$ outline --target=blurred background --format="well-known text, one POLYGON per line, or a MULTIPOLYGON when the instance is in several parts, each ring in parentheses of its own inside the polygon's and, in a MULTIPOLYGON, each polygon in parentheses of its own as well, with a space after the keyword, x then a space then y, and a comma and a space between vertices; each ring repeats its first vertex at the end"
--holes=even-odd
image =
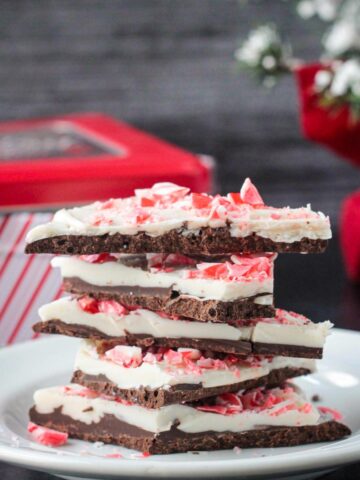
POLYGON ((238 191, 245 177, 250 176, 268 204, 276 206, 302 206, 310 202, 315 210, 322 210, 331 217, 335 238, 326 254, 318 256, 281 256, 278 263, 277 290, 278 305, 300 311, 318 320, 330 318, 344 326, 357 326, 359 293, 355 285, 346 280, 338 242, 339 210, 344 197, 359 188, 359 169, 322 146, 305 140, 299 125, 299 101, 294 75, 287 75, 273 89, 266 88, 256 79, 239 68, 233 54, 252 28, 264 23, 274 22, 285 37, 290 37, 297 57, 307 62, 317 61, 322 50, 321 37, 325 28, 323 20, 315 16, 306 22, 298 13, 295 1, 252 0, 247 2, 232 0, 171 0, 107 0, 10 1, 2 0, 0 26, 0 120, 10 120, 57 115, 76 112, 101 112, 116 117, 192 152, 210 155, 216 159, 217 188, 222 192, 238 191))
POLYGON ((320 52, 320 32, 324 30, 323 24, 318 18, 306 23, 298 16, 293 1, 269 1, 205 0, 155 0, 103 1, 99 0, 63 1, 39 0, 35 2, 3 0, 1 4, 0 42, 0 118, 4 120, 55 115, 76 112, 100 111, 131 123, 193 152, 210 154, 217 159, 219 185, 222 192, 239 190, 245 176, 251 176, 268 203, 276 205, 313 203, 314 207, 331 215, 333 223, 337 222, 339 205, 344 196, 360 185, 358 171, 325 150, 304 141, 299 129, 297 94, 293 78, 288 76, 275 88, 268 90, 237 68, 233 54, 241 39, 247 36, 250 29, 264 22, 275 21, 286 36, 290 36, 299 56, 308 60, 317 60, 320 52))

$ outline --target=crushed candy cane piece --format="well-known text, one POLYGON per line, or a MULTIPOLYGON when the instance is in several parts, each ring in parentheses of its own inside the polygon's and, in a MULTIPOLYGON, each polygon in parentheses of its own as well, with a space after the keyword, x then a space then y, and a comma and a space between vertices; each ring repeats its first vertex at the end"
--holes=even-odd
POLYGON ((167 360, 165 361, 172 365, 179 365, 183 364, 184 357, 179 351, 175 351, 175 350, 170 349, 166 351, 164 355, 164 359, 167 360))
POLYGON ((230 201, 236 205, 240 205, 244 203, 241 197, 240 193, 232 193, 234 192, 227 194, 227 197, 230 201))
POLYGON ((227 261, 219 263, 201 262, 196 265, 196 269, 185 270, 183 274, 185 278, 192 279, 210 279, 228 281, 248 281, 257 280, 262 281, 271 278, 272 274, 274 256, 267 256, 247 255, 249 256, 232 255, 230 258, 231 261, 227 261))
POLYGON ((120 316, 124 315, 128 313, 127 309, 121 304, 120 303, 113 300, 103 300, 98 302, 98 308, 99 312, 104 313, 120 316))
POLYGON ((228 411, 227 407, 219 405, 202 405, 196 407, 197 409, 198 410, 206 412, 222 414, 222 415, 226 415, 227 411, 228 411))
POLYGON ((239 407, 243 408, 242 402, 239 396, 233 393, 225 393, 218 396, 218 400, 219 404, 236 406, 239 407))
POLYGON ((200 359, 201 355, 201 351, 197 349, 191 348, 178 348, 178 353, 179 351, 182 355, 182 356, 191 360, 196 360, 200 359))
POLYGON ((114 207, 114 199, 110 199, 104 202, 102 202, 100 209, 103 210, 109 209, 114 207))
POLYGON ((181 267, 196 265, 196 260, 186 256, 179 254, 147 254, 148 267, 151 268, 157 269, 158 271, 173 271, 173 268, 169 269, 169 267, 181 267))
POLYGON ((111 218, 106 217, 105 214, 95 214, 93 218, 90 222, 93 226, 99 226, 112 225, 113 223, 113 219, 111 218))
POLYGON ((145 212, 143 212, 139 211, 134 217, 134 220, 135 224, 140 224, 144 223, 149 220, 150 220, 151 216, 149 213, 145 212))
POLYGON ((190 189, 185 187, 182 187, 170 182, 155 183, 151 188, 145 189, 135 189, 135 196, 139 199, 141 204, 143 198, 145 197, 147 201, 152 200, 156 203, 159 202, 167 202, 172 203, 184 197, 189 193, 190 189))
POLYGON ((122 454, 118 453, 109 453, 105 455, 104 454, 104 458, 116 459, 120 458, 124 458, 122 454))
POLYGON ((147 256, 148 266, 151 268, 160 268, 164 266, 165 264, 165 260, 167 256, 167 254, 158 253, 156 254, 147 254, 147 256))
POLYGON ((73 388, 65 385, 64 389, 64 393, 69 396, 81 396, 79 397, 89 398, 89 399, 98 397, 97 393, 91 390, 86 387, 77 388, 73 388))
POLYGON ((143 358, 143 362, 153 364, 157 363, 159 360, 160 362, 159 358, 156 357, 156 355, 150 352, 147 352, 143 358))
POLYGON ((97 264, 97 263, 101 264, 107 262, 113 261, 117 261, 117 257, 115 255, 107 253, 100 253, 102 254, 83 255, 79 256, 79 259, 88 263, 93 263, 97 264))
POLYGON ((331 415, 332 417, 335 421, 339 421, 342 420, 343 416, 340 412, 334 409, 327 407, 323 406, 319 406, 318 409, 321 413, 326 415, 327 414, 331 415))
POLYGON ((151 456, 152 455, 148 452, 142 452, 142 455, 141 453, 140 457, 145 458, 147 458, 151 456))
POLYGON ((78 304, 83 311, 94 314, 99 312, 98 306, 98 302, 94 299, 88 296, 83 296, 77 299, 78 304))
POLYGON ((264 202, 257 189, 254 185, 249 178, 246 178, 240 191, 240 196, 244 203, 247 203, 251 205, 264 205, 264 202))
POLYGON ((151 188, 137 189, 134 196, 123 199, 111 199, 105 202, 96 202, 94 210, 90 212, 85 221, 94 227, 124 225, 128 227, 137 227, 134 231, 142 231, 141 226, 153 223, 171 222, 172 218, 177 218, 179 210, 184 216, 184 223, 200 217, 203 223, 212 228, 219 228, 236 222, 236 229, 240 231, 247 228, 247 220, 251 221, 253 216, 255 221, 265 219, 272 222, 291 219, 321 220, 329 225, 329 219, 322 214, 312 211, 310 206, 294 209, 265 206, 260 194, 249 178, 247 177, 239 192, 231 192, 227 196, 215 195, 209 195, 205 193, 191 193, 188 188, 166 182, 154 184, 151 188))
POLYGON ((68 438, 68 434, 34 424, 33 422, 29 422, 28 427, 28 431, 36 442, 46 446, 53 447, 58 447, 63 445, 67 442, 68 438))
POLYGON ((295 390, 291 387, 277 388, 266 390, 262 387, 243 392, 222 394, 216 397, 214 405, 209 405, 203 404, 195 407, 199 410, 225 415, 232 415, 246 411, 244 410, 259 412, 269 409, 269 415, 277 416, 292 410, 297 410, 302 413, 310 413, 309 404, 312 409, 311 404, 303 403, 299 405, 292 400, 292 396, 295 390), (278 404, 280 408, 274 409, 278 404))
POLYGON ((203 352, 197 349, 187 348, 170 349, 163 347, 150 347, 141 349, 138 347, 118 346, 104 352, 104 358, 127 368, 135 368, 139 366, 143 363, 153 364, 162 363, 169 374, 177 376, 180 370, 185 374, 201 375, 205 370, 222 370, 231 371, 236 378, 241 378, 241 367, 260 367, 262 361, 271 363, 273 357, 266 357, 262 360, 255 356, 251 357, 246 361, 240 357, 232 355, 225 355, 222 359, 209 357, 209 353, 203 352))
POLYGON ((145 197, 141 197, 140 200, 140 206, 143 207, 151 207, 155 205, 155 201, 153 199, 145 197))
POLYGON ((143 360, 141 348, 128 346, 118 345, 111 349, 106 351, 105 354, 105 358, 119 365, 123 366, 127 368, 135 368, 141 365, 143 360))
POLYGON ((119 303, 113 300, 101 300, 99 301, 89 296, 85 295, 77 299, 77 302, 80 308, 84 311, 91 314, 102 313, 119 316, 127 315, 130 310, 135 310, 140 307, 126 307, 119 303))
POLYGON ((193 193, 191 194, 191 198, 192 206, 196 209, 201 209, 208 208, 212 200, 212 199, 209 195, 203 194, 193 193))

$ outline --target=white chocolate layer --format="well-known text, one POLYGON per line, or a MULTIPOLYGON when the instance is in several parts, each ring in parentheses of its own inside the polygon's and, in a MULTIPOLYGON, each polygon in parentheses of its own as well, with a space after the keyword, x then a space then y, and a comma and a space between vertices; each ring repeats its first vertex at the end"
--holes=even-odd
POLYGON ((145 334, 160 338, 166 337, 173 338, 200 338, 219 339, 238 340, 242 339, 249 340, 250 328, 245 327, 241 330, 237 328, 226 324, 179 320, 165 318, 150 310, 142 309, 131 311, 126 315, 119 316, 102 313, 90 314, 84 311, 78 306, 77 302, 69 297, 65 297, 48 304, 43 305, 39 310, 40 319, 44 322, 51 320, 56 319, 68 324, 74 324, 88 326, 94 328, 108 336, 115 337, 121 337, 125 335, 126 331, 132 334, 145 334))
POLYGON ((56 257, 51 261, 52 267, 59 267, 63 278, 76 277, 89 284, 99 286, 136 286, 148 288, 170 288, 183 294, 198 297, 205 300, 210 299, 225 301, 232 301, 241 298, 251 297, 265 293, 270 294, 258 299, 263 304, 272 304, 273 282, 273 277, 264 280, 230 281, 211 279, 185 278, 185 271, 180 269, 169 272, 158 272, 154 273, 137 268, 127 266, 118 262, 90 263, 73 256, 71 257, 56 257))
MULTIPOLYGON (((118 387, 126 389, 144 387, 155 389, 181 384, 201 384, 205 388, 227 385, 257 378, 267 375, 274 370, 287 367, 292 368, 305 368, 311 371, 315 371, 315 361, 311 359, 280 357, 264 358, 254 367, 235 365, 226 369, 202 369, 198 374, 172 364, 164 359, 156 363, 143 362, 139 367, 125 367, 115 363, 98 354, 92 344, 84 341, 77 354, 74 369, 89 375, 104 375, 118 387)), ((134 350, 134 356, 137 352, 137 347, 128 347, 128 351, 134 350)))
POLYGON ((59 320, 67 324, 80 325, 91 327, 106 335, 113 337, 123 337, 128 332, 132 334, 146 334, 158 338, 192 338, 220 340, 232 340, 236 341, 245 340, 256 342, 322 348, 332 325, 329 321, 316 324, 302 316, 289 312, 278 310, 278 316, 273 319, 260 319, 254 326, 238 327, 224 323, 218 323, 178 320, 163 317, 154 312, 142 308, 121 316, 99 313, 92 314, 83 311, 75 300, 70 297, 65 297, 45 305, 39 309, 40 321, 59 320))
POLYGON ((106 202, 96 202, 87 206, 59 210, 52 221, 44 225, 37 226, 28 233, 26 242, 30 243, 44 238, 62 235, 99 235, 120 233, 126 235, 134 235, 140 232, 144 232, 151 236, 158 236, 173 230, 178 230, 185 235, 190 234, 197 234, 201 228, 208 227, 215 228, 224 227, 230 224, 230 234, 235 237, 245 237, 254 233, 260 236, 278 242, 292 243, 303 238, 316 239, 331 239, 330 221, 321 212, 317 213, 311 210, 310 206, 295 209, 285 208, 276 208, 258 205, 254 206, 247 203, 235 204, 226 197, 208 197, 210 203, 206 208, 194 206, 191 195, 186 195, 187 189, 175 186, 169 186, 173 190, 183 190, 176 198, 172 200, 165 196, 160 201, 158 196, 149 206, 143 206, 141 197, 155 194, 162 185, 156 184, 150 192, 137 191, 136 196, 123 199, 117 199, 106 202))
MULTIPOLYGON (((39 414, 50 414, 60 407, 63 414, 68 416, 87 425, 97 423, 107 414, 115 416, 118 420, 150 432, 157 433, 169 431, 176 420, 179 422, 178 429, 187 433, 193 433, 210 431, 221 432, 239 432, 272 426, 292 426, 315 425, 321 422, 321 417, 318 410, 313 405, 305 411, 300 408, 305 405, 310 406, 298 392, 289 393, 284 401, 271 408, 259 412, 251 410, 244 410, 240 413, 229 415, 224 415, 201 411, 189 406, 176 404, 162 407, 158 409, 149 409, 135 405, 127 405, 100 397, 94 398, 87 398, 83 396, 65 394, 65 387, 52 387, 36 391, 34 395, 35 407, 39 414), (288 410, 284 409, 281 413, 274 414, 291 403, 295 403, 299 409, 288 410)), ((81 392, 82 388, 76 385, 70 385, 71 389, 81 392)))

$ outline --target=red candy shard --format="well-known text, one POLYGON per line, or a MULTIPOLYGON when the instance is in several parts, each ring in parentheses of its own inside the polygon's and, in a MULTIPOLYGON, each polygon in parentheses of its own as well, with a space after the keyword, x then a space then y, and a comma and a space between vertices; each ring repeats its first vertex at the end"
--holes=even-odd
POLYGON ((233 393, 225 393, 218 396, 217 399, 220 404, 228 406, 235 406, 243 408, 242 402, 239 396, 233 393))
POLYGON ((105 352, 105 358, 113 362, 126 368, 136 368, 141 365, 143 360, 141 348, 137 347, 132 347, 119 345, 105 352))
POLYGON ((203 274, 199 277, 202 278, 212 278, 216 279, 225 278, 227 275, 227 268, 226 264, 220 263, 210 264, 212 263, 199 263, 197 266, 198 270, 203 274))
POLYGON ((143 207, 150 207, 155 205, 155 201, 153 199, 145 197, 141 197, 140 202, 140 206, 143 207))
POLYGON ((150 218, 150 214, 146 212, 139 212, 135 217, 135 223, 137 224, 141 224, 145 222, 150 218))
POLYGON ((114 221, 110 218, 108 218, 101 214, 95 214, 92 221, 90 223, 94 226, 98 226, 111 225, 113 222, 114 221))
POLYGON ((196 260, 193 259, 184 255, 178 254, 168 254, 163 262, 167 265, 177 266, 194 265, 196 264, 196 260))
POLYGON ((148 257, 148 266, 152 268, 160 268, 164 265, 166 256, 166 254, 158 253, 160 254, 149 254, 148 257))
POLYGON ((69 396, 78 396, 91 399, 92 398, 96 398, 99 396, 95 391, 91 390, 86 387, 78 388, 73 388, 65 385, 64 389, 64 393, 69 396))
POLYGON ((104 313, 120 316, 126 315, 128 313, 126 308, 118 302, 117 302, 113 300, 104 300, 98 302, 98 311, 104 313))
POLYGON ((207 412, 220 414, 225 415, 227 414, 227 407, 219 405, 205 405, 201 406, 197 406, 196 409, 202 411, 207 412))
POLYGON ((209 215, 209 220, 217 220, 217 219, 225 221, 227 218, 228 213, 227 208, 223 205, 217 205, 215 204, 212 208, 209 215))
POLYGON ((232 255, 231 258, 231 262, 217 263, 197 263, 197 270, 187 270, 185 273, 185 277, 190 279, 199 278, 210 278, 218 280, 233 281, 242 281, 251 280, 255 278, 259 280, 264 280, 271 277, 272 269, 272 257, 251 257, 232 255))
POLYGON ((28 427, 28 431, 36 442, 43 445, 51 447, 56 447, 64 445, 68 439, 68 434, 37 425, 29 421, 28 427))
POLYGON ((304 413, 306 414, 311 413, 313 408, 311 404, 309 403, 304 403, 300 408, 299 406, 299 410, 304 413))
POLYGON ((111 261, 117 261, 116 257, 108 253, 100 253, 102 254, 84 255, 79 256, 80 259, 86 262, 91 263, 100 264, 111 261))
POLYGON ((155 183, 151 189, 152 194, 155 199, 167 201, 174 202, 184 197, 189 193, 190 189, 186 187, 182 187, 170 182, 164 182, 160 183, 155 183))
POLYGON ((162 271, 173 271, 173 269, 169 270, 169 267, 181 266, 196 265, 196 260, 193 259, 184 255, 178 254, 149 254, 147 258, 149 268, 155 268, 162 271))
MULTIPOLYGON (((290 388, 276 389, 272 391, 263 391, 260 387, 242 394, 240 393, 227 393, 217 396, 215 400, 215 405, 203 405, 197 408, 200 410, 226 415, 231 415, 240 413, 244 410, 255 411, 259 412, 270 409, 286 400, 286 395, 292 393, 293 389, 290 388)), ((307 413, 311 412, 312 408, 311 404, 306 403, 299 407, 293 402, 285 405, 279 408, 275 411, 271 411, 271 415, 277 416, 291 410, 297 409, 302 412, 307 413)))
POLYGON ((191 348, 179 348, 178 351, 184 358, 191 360, 197 360, 201 358, 201 351, 197 349, 191 348))
POLYGON ((202 368, 205 369, 213 369, 214 367, 214 361, 212 358, 208 358, 202 357, 197 361, 197 365, 202 368))
POLYGON ((205 194, 192 193, 191 196, 192 206, 196 209, 201 209, 209 207, 210 203, 211 203, 212 199, 211 197, 205 194))
POLYGON ((157 363, 159 360, 155 354, 150 352, 147 352, 143 358, 143 362, 153 364, 157 363))
POLYGON ((87 296, 83 296, 77 299, 78 304, 83 311, 93 314, 98 313, 103 313, 120 316, 128 314, 128 309, 118 302, 111 300, 104 300, 98 301, 91 297, 87 296))
POLYGON ((233 280, 244 277, 249 272, 251 271, 252 265, 246 265, 232 264, 228 262, 227 261, 226 267, 227 265, 228 273, 228 277, 231 281, 233 278, 233 280))
POLYGON ((183 364, 184 357, 180 352, 170 349, 166 351, 164 355, 164 358, 169 364, 174 365, 179 365, 183 364))
POLYGON ((140 206, 151 206, 150 201, 154 201, 154 204, 164 205, 173 203, 177 201, 186 196, 190 189, 186 187, 182 187, 169 182, 155 183, 151 188, 147 189, 135 189, 135 195, 139 200, 140 206))
POLYGON ((78 304, 82 310, 88 313, 93 313, 91 314, 99 313, 98 304, 98 302, 94 299, 88 296, 84 296, 77 299, 78 304))
POLYGON ((246 178, 240 191, 240 196, 243 202, 252 205, 264 205, 264 202, 257 189, 254 185, 249 178, 246 178))
POLYGON ((335 421, 339 421, 343 418, 342 414, 338 411, 334 409, 327 407, 323 406, 319 406, 318 409, 322 414, 328 414, 332 416, 335 421))
POLYGON ((110 199, 106 201, 101 204, 100 208, 101 210, 113 208, 115 206, 114 199, 110 199))
POLYGON ((232 192, 233 193, 229 193, 227 196, 230 201, 236 205, 239 205, 244 203, 244 202, 241 197, 240 193, 236 193, 232 192))

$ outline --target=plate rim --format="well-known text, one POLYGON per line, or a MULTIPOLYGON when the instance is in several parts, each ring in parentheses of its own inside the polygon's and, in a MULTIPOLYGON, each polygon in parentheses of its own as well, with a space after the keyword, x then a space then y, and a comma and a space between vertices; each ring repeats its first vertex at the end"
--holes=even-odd
MULTIPOLYGON (((290 473, 299 473, 329 469, 342 465, 346 465, 360 460, 360 440, 350 436, 348 439, 330 443, 343 443, 343 446, 334 451, 321 451, 317 448, 312 451, 306 451, 306 465, 300 464, 303 457, 303 452, 286 453, 281 456, 272 456, 248 458, 221 459, 210 463, 206 458, 194 462, 166 460, 167 455, 161 456, 156 455, 157 461, 151 457, 143 459, 112 459, 98 457, 94 458, 79 455, 75 457, 42 451, 30 450, 25 448, 6 445, 0 442, 0 460, 21 467, 58 474, 84 476, 88 475, 92 476, 96 475, 121 478, 125 476, 136 477, 142 476, 151 478, 161 475, 166 475, 171 478, 178 478, 220 476, 232 477, 241 475, 256 476, 284 473, 284 469, 290 473), (174 474, 174 466, 178 468, 178 472, 174 474), (352 443, 347 443, 349 439, 353 439, 352 443)), ((41 343, 58 342, 60 337, 53 338, 42 338, 35 341, 31 340, 0 349, 0 363, 3 356, 16 354, 28 348, 32 349, 41 343)), ((360 337, 360 332, 355 330, 334 328, 331 334, 360 337)))

